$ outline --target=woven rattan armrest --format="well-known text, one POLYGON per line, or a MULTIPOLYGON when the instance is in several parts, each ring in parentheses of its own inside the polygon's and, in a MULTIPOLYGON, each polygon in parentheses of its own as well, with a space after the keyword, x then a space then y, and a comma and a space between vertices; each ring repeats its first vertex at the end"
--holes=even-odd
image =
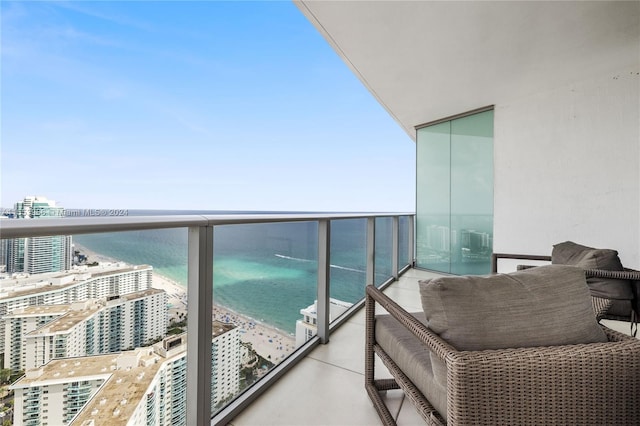
POLYGON ((586 269, 585 272, 586 277, 589 278, 595 277, 600 278, 618 279, 625 280, 640 281, 640 271, 635 270, 626 268, 622 271, 616 271, 597 269, 586 269))
POLYGON ((544 261, 551 261, 551 256, 543 255, 518 254, 502 253, 493 253, 491 259, 491 273, 497 273, 498 267, 498 260, 501 259, 527 260, 544 261))
POLYGON ((440 415, 420 391, 376 342, 375 333, 375 312, 377 303, 408 330, 439 358, 446 361, 456 350, 386 295, 372 285, 367 285, 365 299, 366 323, 365 350, 365 388, 381 420, 384 425, 396 425, 395 420, 380 394, 392 389, 401 389, 416 408, 426 424, 436 426, 445 425, 444 421, 440 415), (376 353, 392 375, 394 379, 375 379, 375 357, 376 353))
POLYGON ((458 351, 438 335, 429 329, 422 323, 374 286, 369 285, 366 289, 366 294, 377 303, 412 333, 434 353, 445 362, 447 357, 458 351))
MULTIPOLYGON (((626 268, 622 271, 615 271, 599 269, 586 269, 585 274, 587 278, 594 278, 592 277, 603 278, 618 279, 627 280, 640 281, 640 271, 626 268)), ((515 254, 503 253, 492 253, 492 264, 491 273, 497 273, 498 260, 501 259, 529 260, 544 261, 550 261, 552 260, 551 256, 543 255, 515 254)), ((535 266, 533 265, 518 265, 522 269, 526 269, 535 266)))
MULTIPOLYGON (((612 319, 630 322, 630 333, 632 336, 636 336, 638 327, 637 325, 639 318, 638 306, 640 305, 637 300, 640 298, 640 271, 626 268, 622 271, 614 271, 598 269, 588 269, 584 271, 587 278, 601 278, 610 279, 629 280, 633 282, 631 288, 634 293, 635 305, 633 306, 629 317, 608 314, 609 309, 602 309, 599 316, 597 315, 598 319, 612 319)), ((596 297, 593 297, 594 302, 594 306, 596 306, 596 297)), ((614 300, 608 300, 607 302, 611 304, 614 300)), ((605 299, 600 299, 600 301, 606 301, 605 299)))

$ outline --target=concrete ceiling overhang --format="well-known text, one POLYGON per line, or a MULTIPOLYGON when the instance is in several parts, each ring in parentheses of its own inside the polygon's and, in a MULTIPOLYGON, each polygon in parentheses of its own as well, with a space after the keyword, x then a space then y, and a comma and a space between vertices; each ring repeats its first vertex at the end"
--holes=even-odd
POLYGON ((294 2, 375 97, 411 137, 415 140, 415 126, 482 107, 498 104, 553 88, 628 68, 637 70, 640 59, 640 2, 544 1, 310 1, 305 0, 294 2))

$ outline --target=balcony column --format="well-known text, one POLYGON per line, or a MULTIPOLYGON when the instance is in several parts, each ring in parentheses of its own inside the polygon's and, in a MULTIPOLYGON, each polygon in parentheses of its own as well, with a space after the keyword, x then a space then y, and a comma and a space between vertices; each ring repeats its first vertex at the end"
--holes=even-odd
POLYGON ((367 220, 366 250, 366 285, 375 285, 375 217, 368 217, 367 220))
POLYGON ((417 216, 413 215, 408 217, 408 256, 411 267, 415 267, 415 220, 417 216))
POLYGON ((209 425, 211 421, 211 380, 212 368, 211 364, 212 348, 212 296, 213 274, 213 226, 208 226, 188 227, 188 281, 187 292, 188 296, 187 331, 187 425, 209 425))
POLYGON ((329 343, 330 304, 330 230, 331 228, 329 220, 318 220, 318 260, 317 283, 317 303, 316 307, 317 317, 317 334, 322 344, 329 343))
POLYGON ((392 219, 392 274, 395 281, 397 281, 399 277, 399 216, 393 216, 392 219))

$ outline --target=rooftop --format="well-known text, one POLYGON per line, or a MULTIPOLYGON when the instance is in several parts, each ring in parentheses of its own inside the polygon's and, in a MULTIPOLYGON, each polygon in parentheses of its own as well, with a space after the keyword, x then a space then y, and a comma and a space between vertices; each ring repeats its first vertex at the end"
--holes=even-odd
POLYGON ((126 425, 163 363, 177 356, 184 356, 184 350, 165 358, 149 347, 120 353, 68 359, 53 360, 39 369, 32 370, 12 386, 16 388, 24 388, 30 386, 49 386, 66 383, 73 381, 96 380, 105 380, 98 391, 74 420, 74 424, 82 424, 86 421, 93 419, 98 423, 108 420, 109 424, 118 425, 126 425))
POLYGON ((23 276, 0 279, 0 300, 9 298, 30 296, 55 290, 58 290, 73 286, 91 279, 107 276, 121 274, 133 271, 152 270, 152 266, 146 265, 137 265, 133 266, 122 263, 115 263, 111 264, 104 264, 89 268, 74 269, 63 272, 56 272, 23 276))
MULTIPOLYGON (((109 362, 109 369, 115 368, 108 379, 102 386, 98 393, 93 397, 75 419, 73 424, 82 424, 86 421, 94 420, 96 424, 107 422, 111 425, 126 425, 134 412, 162 364, 164 360, 149 348, 139 350, 140 360, 137 365, 132 367, 118 368, 117 359, 112 355, 103 358, 103 364, 95 363, 94 368, 106 369, 105 363, 109 362)), ((137 352, 126 352, 116 356, 121 357, 132 356, 137 352)), ((102 358, 104 357, 89 357, 88 359, 95 358, 102 358)))
POLYGON ((64 305, 69 307, 66 313, 60 317, 27 334, 27 337, 34 337, 42 335, 59 334, 63 334, 68 332, 76 326, 89 318, 94 314, 104 307, 96 301, 92 303, 86 303, 83 309, 72 309, 70 305, 64 305))
POLYGON ((215 320, 212 324, 212 335, 214 338, 232 330, 237 327, 236 325, 215 320))
POLYGON ((108 302, 116 303, 112 301, 130 301, 150 296, 161 293, 165 293, 165 290, 154 288, 149 288, 141 291, 124 294, 117 297, 109 298, 108 302))
MULTIPOLYGON (((27 336, 34 336, 69 332, 73 328, 77 325, 86 320, 106 306, 104 301, 93 300, 71 305, 46 305, 43 307, 50 307, 54 311, 56 306, 68 307, 64 315, 29 333, 27 336)), ((110 306, 122 302, 130 301, 146 297, 160 293, 164 293, 164 290, 151 288, 148 289, 124 295, 108 300, 106 305, 110 306)), ((38 312, 43 306, 34 306, 25 309, 25 310, 38 312)), ((59 308, 56 312, 60 312, 59 308)))
POLYGON ((57 305, 40 305, 30 306, 23 308, 16 309, 10 312, 2 318, 25 317, 50 316, 51 315, 63 315, 71 309, 72 304, 61 304, 57 305))

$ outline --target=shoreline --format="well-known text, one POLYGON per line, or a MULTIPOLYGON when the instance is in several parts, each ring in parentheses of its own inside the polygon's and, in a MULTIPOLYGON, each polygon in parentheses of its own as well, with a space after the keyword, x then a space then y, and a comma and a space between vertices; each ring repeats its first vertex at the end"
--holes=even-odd
MULTIPOLYGON (((240 341, 250 343, 255 351, 264 358, 276 364, 295 350, 295 336, 277 328, 221 305, 213 303, 212 319, 233 324, 240 329, 240 341)), ((152 287, 164 290, 168 297, 167 301, 169 306, 168 313, 169 320, 179 321, 187 316, 188 297, 187 288, 167 277, 159 274, 154 269, 152 275, 152 287)), ((75 249, 87 256, 87 262, 112 263, 129 263, 97 253, 81 245, 74 243, 75 249)))

